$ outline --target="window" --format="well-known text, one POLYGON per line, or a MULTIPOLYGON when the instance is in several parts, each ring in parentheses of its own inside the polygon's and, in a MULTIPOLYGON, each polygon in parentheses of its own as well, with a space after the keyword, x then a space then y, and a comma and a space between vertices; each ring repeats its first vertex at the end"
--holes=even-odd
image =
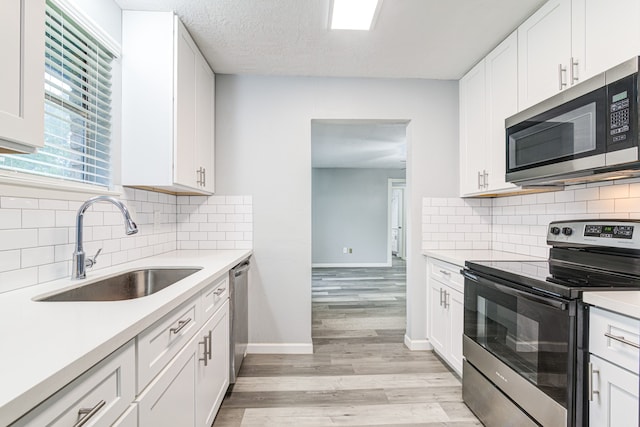
POLYGON ((114 56, 51 1, 47 1, 45 33, 45 145, 34 154, 0 156, 0 168, 8 169, 104 186, 110 185, 111 98, 111 63, 114 56))

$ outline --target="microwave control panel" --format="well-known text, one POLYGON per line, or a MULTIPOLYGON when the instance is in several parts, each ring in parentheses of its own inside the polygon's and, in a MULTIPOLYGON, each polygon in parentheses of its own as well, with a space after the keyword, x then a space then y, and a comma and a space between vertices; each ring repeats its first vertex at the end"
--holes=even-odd
POLYGON ((634 74, 607 85, 608 109, 608 113, 609 119, 607 136, 608 144, 612 144, 612 148, 615 150, 621 149, 633 143, 633 131, 636 126, 635 110, 636 106, 635 100, 637 95, 636 82, 638 76, 634 74))

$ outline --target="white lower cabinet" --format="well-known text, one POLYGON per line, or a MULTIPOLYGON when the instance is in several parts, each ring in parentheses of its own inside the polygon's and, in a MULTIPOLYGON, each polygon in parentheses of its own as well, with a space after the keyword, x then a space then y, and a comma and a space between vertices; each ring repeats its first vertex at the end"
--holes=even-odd
POLYGON ((429 257, 427 263, 428 309, 428 329, 429 339, 438 354, 458 375, 462 376, 462 345, 464 304, 463 289, 463 279, 459 271, 461 267, 429 257))
POLYGON ((175 426, 188 427, 195 426, 195 375, 197 356, 192 345, 187 345, 152 382, 138 398, 139 414, 139 426, 175 426))
POLYGON ((591 399, 589 406, 589 426, 594 427, 638 427, 639 423, 638 411, 639 399, 639 376, 591 354, 590 358, 592 381, 591 399))
POLYGON ((11 427, 34 426, 65 427, 77 425, 104 426, 111 426, 129 406, 135 397, 135 361, 134 342, 130 341, 49 398, 15 423, 11 427))
POLYGON ((46 400, 14 423, 10 427, 55 426, 66 427, 83 425, 90 426, 145 427, 177 426, 182 427, 211 427, 229 384, 229 301, 228 278, 226 274, 199 293, 164 316, 133 339, 46 400))
POLYGON ((589 345, 590 357, 588 373, 589 427, 636 427, 640 425, 639 410, 639 378, 638 369, 640 362, 640 319, 626 316, 593 307, 590 311, 589 330, 589 345))
POLYGON ((137 427, 138 423, 138 408, 136 404, 131 404, 122 416, 114 423, 112 427, 137 427))
POLYGON ((229 305, 228 300, 211 318, 205 325, 200 334, 196 338, 199 363, 196 368, 196 426, 208 426, 212 425, 229 384, 229 305))

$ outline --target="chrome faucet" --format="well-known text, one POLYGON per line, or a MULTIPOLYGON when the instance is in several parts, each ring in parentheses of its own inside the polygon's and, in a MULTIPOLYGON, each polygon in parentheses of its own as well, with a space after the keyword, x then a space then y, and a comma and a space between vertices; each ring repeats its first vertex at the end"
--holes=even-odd
POLYGON ((86 268, 91 267, 96 263, 96 259, 101 250, 99 250, 93 258, 85 259, 85 253, 83 249, 83 219, 85 211, 93 204, 100 201, 109 202, 118 207, 124 217, 125 223, 125 231, 126 235, 131 235, 138 232, 137 225, 133 221, 126 206, 120 201, 112 197, 106 196, 98 196, 90 199, 83 203, 77 212, 76 223, 76 246, 73 254, 72 279, 84 279, 86 276, 86 268))

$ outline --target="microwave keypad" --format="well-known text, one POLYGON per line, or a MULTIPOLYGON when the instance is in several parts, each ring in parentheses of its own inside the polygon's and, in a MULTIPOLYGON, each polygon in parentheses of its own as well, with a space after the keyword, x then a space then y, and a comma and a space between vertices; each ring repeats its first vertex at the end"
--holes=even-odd
MULTIPOLYGON (((610 123, 610 135, 617 135, 629 131, 630 127, 629 126, 630 113, 629 106, 629 99, 625 99, 611 104, 610 123)), ((616 142, 626 139, 621 136, 614 137, 613 141, 616 142)))

